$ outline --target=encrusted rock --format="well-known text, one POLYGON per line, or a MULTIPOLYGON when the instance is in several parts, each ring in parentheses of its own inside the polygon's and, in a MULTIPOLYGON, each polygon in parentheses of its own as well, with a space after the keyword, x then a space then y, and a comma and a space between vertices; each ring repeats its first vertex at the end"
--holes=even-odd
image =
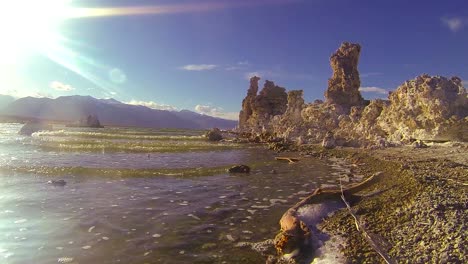
POLYGON ((364 100, 359 92, 360 84, 360 80, 359 73, 357 68, 361 49, 360 45, 344 42, 336 52, 330 57, 330 64, 333 70, 333 74, 331 79, 329 79, 327 92, 325 92, 326 102, 330 104, 337 104, 344 107, 347 112, 353 106, 360 106, 364 104, 364 100))

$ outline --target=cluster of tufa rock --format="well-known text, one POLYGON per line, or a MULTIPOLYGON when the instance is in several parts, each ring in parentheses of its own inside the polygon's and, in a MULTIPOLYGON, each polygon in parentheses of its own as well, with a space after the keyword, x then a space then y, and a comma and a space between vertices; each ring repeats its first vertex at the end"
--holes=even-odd
POLYGON ((285 89, 267 80, 262 90, 258 94, 258 85, 259 77, 252 77, 247 95, 243 101, 239 119, 239 131, 255 134, 268 133, 274 137, 306 143, 319 143, 326 137, 327 142, 333 142, 337 145, 352 146, 374 146, 385 147, 397 144, 408 143, 415 139, 430 140, 455 140, 468 141, 468 100, 467 93, 460 78, 456 77, 449 78, 424 74, 404 83, 393 92, 389 93, 388 100, 379 99, 368 101, 364 100, 359 90, 360 84, 358 65, 361 48, 359 44, 345 43, 331 56, 330 64, 334 72, 328 83, 328 87, 325 93, 325 102, 318 100, 308 104, 304 103, 303 90, 294 90, 287 93, 285 89))

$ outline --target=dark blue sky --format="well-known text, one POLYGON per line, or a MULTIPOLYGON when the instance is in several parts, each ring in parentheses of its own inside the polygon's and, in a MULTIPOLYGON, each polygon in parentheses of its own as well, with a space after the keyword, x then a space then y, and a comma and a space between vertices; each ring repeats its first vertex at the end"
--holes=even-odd
POLYGON ((288 89, 303 89, 307 101, 322 99, 331 73, 329 58, 344 40, 363 45, 359 67, 362 86, 371 91, 363 94, 367 98, 384 97, 380 89, 393 90, 405 81, 423 73, 434 75, 459 76, 464 80, 468 80, 468 0, 427 1, 409 0, 376 1, 372 0, 280 0, 156 1, 118 0, 106 1, 81 0, 72 2, 73 7, 132 7, 140 6, 167 7, 160 12, 147 12, 153 14, 72 18, 62 22, 58 31, 66 40, 35 53, 29 52, 28 57, 15 67, 15 71, 21 82, 10 81, 10 87, 2 93, 37 94, 52 97, 75 94, 90 95, 100 98, 113 97, 124 102, 144 103, 156 107, 196 110, 220 116, 224 113, 238 112, 249 85, 248 76, 257 73, 263 80, 268 79, 288 89), (196 6, 203 6, 203 12, 196 6))

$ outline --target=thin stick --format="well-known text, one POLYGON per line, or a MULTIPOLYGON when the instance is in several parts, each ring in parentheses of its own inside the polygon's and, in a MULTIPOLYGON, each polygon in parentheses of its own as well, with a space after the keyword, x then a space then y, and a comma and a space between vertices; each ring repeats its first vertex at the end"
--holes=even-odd
POLYGON ((351 208, 349 204, 346 200, 344 195, 343 188, 341 182, 341 178, 340 176, 340 181, 341 197, 351 215, 354 219, 357 230, 361 232, 361 233, 374 250, 382 257, 387 264, 395 264, 396 262, 390 258, 387 253, 384 252, 371 237, 366 230, 360 223, 358 216, 357 216, 353 213, 351 208))

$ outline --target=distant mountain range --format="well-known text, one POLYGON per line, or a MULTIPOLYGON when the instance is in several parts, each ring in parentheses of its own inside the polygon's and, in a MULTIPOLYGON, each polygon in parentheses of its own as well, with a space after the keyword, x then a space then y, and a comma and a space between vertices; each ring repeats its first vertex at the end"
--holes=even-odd
POLYGON ((223 119, 199 114, 188 110, 176 111, 158 110, 138 105, 131 105, 123 103, 114 99, 97 99, 90 96, 63 96, 55 99, 27 97, 15 100, 6 96, 0 96, 0 115, 8 116, 23 117, 70 122, 75 122, 84 116, 93 115, 97 115, 102 125, 128 126, 161 128, 207 129, 215 127, 226 129, 234 128, 237 124, 237 121, 223 119))

